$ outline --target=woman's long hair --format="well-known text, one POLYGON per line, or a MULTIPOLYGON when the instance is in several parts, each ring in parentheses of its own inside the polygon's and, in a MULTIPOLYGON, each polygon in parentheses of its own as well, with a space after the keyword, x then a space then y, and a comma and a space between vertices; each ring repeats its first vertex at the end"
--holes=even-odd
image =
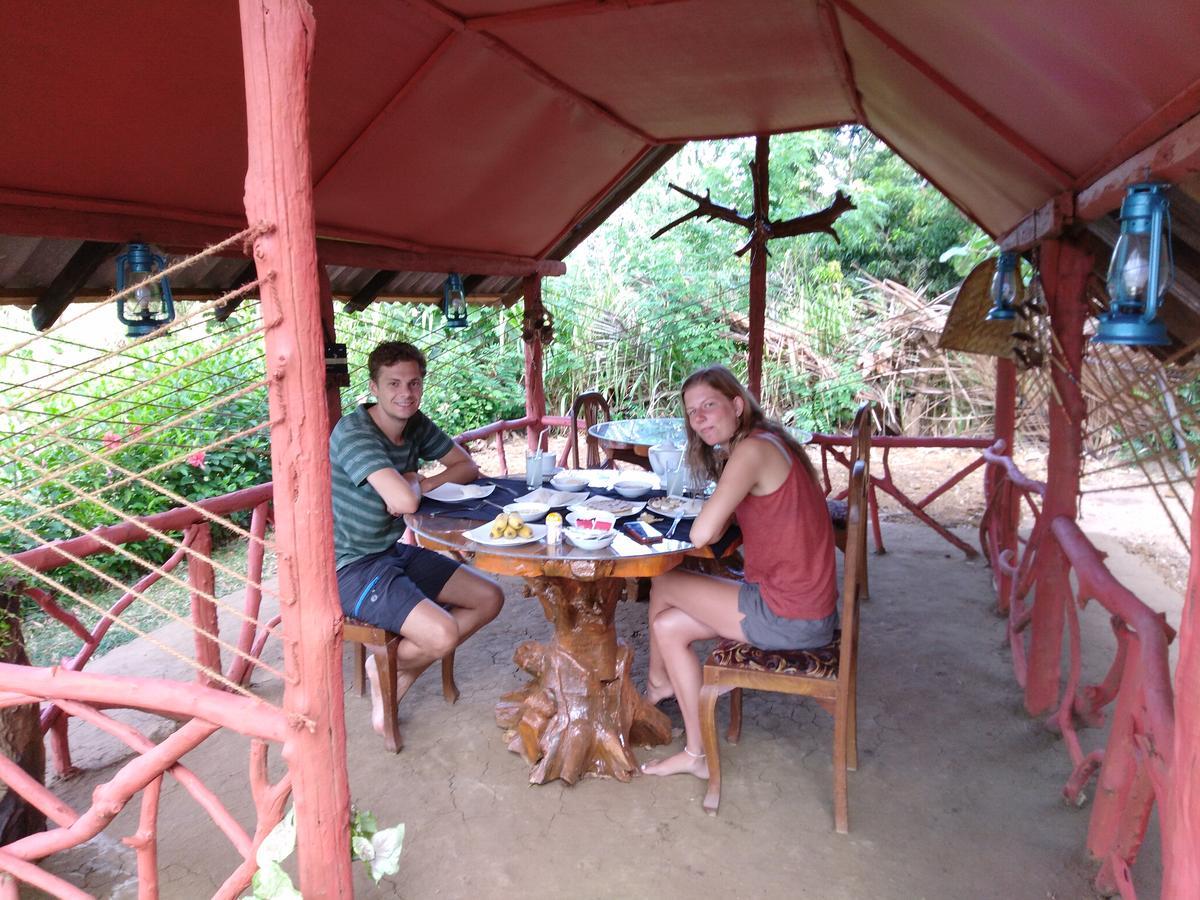
POLYGON ((687 464, 692 471, 705 474, 710 478, 718 480, 726 462, 738 443, 757 430, 767 432, 777 437, 804 468, 813 481, 819 483, 813 466, 803 448, 787 428, 776 420, 766 417, 756 400, 730 371, 722 365, 712 365, 695 371, 684 381, 681 390, 681 398, 688 389, 698 384, 704 384, 714 389, 730 400, 736 397, 743 401, 743 410, 733 437, 719 451, 705 443, 693 429, 684 408, 684 419, 687 438, 687 464))

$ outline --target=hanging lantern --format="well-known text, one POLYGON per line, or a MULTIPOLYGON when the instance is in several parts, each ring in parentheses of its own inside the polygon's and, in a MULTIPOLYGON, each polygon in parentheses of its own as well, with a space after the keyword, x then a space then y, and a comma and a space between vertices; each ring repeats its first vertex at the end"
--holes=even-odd
POLYGON ((175 314, 169 282, 165 277, 153 282, 149 280, 165 269, 165 259, 153 253, 146 243, 129 243, 127 251, 116 259, 116 289, 118 294, 135 285, 133 295, 117 300, 117 313, 119 321, 127 327, 127 337, 136 338, 150 334, 174 320, 175 314))
POLYGON ((1019 294, 1020 286, 1017 254, 1003 251, 998 257, 996 269, 991 285, 992 306, 986 317, 987 321, 1012 320, 1016 315, 1016 300, 1019 294))
POLYGON ((1169 207, 1165 192, 1168 185, 1163 183, 1140 183, 1128 186, 1120 213, 1120 234, 1115 246, 1108 271, 1107 284, 1110 300, 1109 311, 1100 317, 1100 324, 1093 338, 1096 342, 1137 346, 1162 346, 1170 343, 1165 325, 1157 316, 1159 306, 1173 278, 1173 258, 1171 249, 1169 207))
POLYGON ((461 276, 455 273, 450 273, 443 285, 443 308, 446 318, 446 328, 459 329, 467 327, 467 304, 461 276))

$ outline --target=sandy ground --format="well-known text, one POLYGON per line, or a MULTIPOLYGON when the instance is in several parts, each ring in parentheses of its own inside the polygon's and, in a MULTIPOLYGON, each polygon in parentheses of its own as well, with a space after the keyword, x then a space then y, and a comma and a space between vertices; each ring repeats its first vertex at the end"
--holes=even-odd
MULTIPOLYGON (((1024 714, 993 602, 990 571, 910 520, 889 512, 883 528, 888 554, 870 558, 873 599, 864 606, 860 679, 860 768, 850 776, 851 835, 839 837, 831 828, 830 719, 810 701, 748 693, 742 741, 722 748, 725 779, 720 815, 708 817, 699 806, 704 784, 687 776, 529 786, 525 764, 508 750, 491 714, 498 695, 523 683, 511 653, 520 641, 549 636, 538 603, 523 597, 518 581, 505 582, 508 599, 499 619, 457 652, 457 678, 463 695, 454 707, 443 702, 436 674, 422 677, 400 707, 406 749, 390 755, 368 725, 369 703, 347 689, 348 760, 353 800, 387 824, 406 822, 407 836, 399 874, 375 886, 360 872, 355 878, 357 895, 412 898, 784 898, 1089 898, 1096 866, 1084 849, 1090 807, 1065 806, 1059 794, 1072 766, 1060 739, 1024 714)), ((178 785, 168 781, 163 794, 160 855, 162 897, 208 897, 237 862, 227 842, 178 785)), ((1140 515, 1137 541, 1166 539, 1153 526, 1153 500, 1124 493, 1119 514, 1084 524, 1125 584, 1178 625, 1180 596, 1169 567, 1156 567, 1112 534, 1130 535, 1131 516, 1140 515)), ((135 830, 137 810, 130 808, 98 839, 45 865, 100 897, 136 897, 133 853, 118 841, 135 830)), ((247 826, 247 740, 223 732, 184 759, 247 826)), ((73 743, 82 774, 56 787, 77 810, 128 754, 111 740, 73 722, 73 743)), ((138 641, 95 662, 94 670, 187 676, 163 652, 138 641)), ((1111 659, 1112 636, 1102 609, 1084 610, 1085 679, 1099 680, 1111 659)), ((977 475, 932 508, 968 542, 976 540, 969 523, 982 507, 977 475)), ((622 602, 618 609, 618 636, 636 650, 638 684, 644 682, 646 605, 622 602)), ((1160 860, 1154 825, 1133 872, 1141 897, 1157 896, 1160 860)), ((941 481, 955 460, 946 458, 905 473, 914 496, 918 477, 941 481)), ((121 713, 157 740, 172 726, 152 717, 121 713)), ((1083 732, 1084 751, 1103 746, 1102 730, 1083 732)), ((279 683, 263 678, 255 688, 277 703, 279 683)), ((160 636, 188 648, 188 634, 165 628, 160 636)), ((638 754, 647 759, 669 752, 656 747, 638 754)), ((1092 502, 1089 517, 1106 508, 1092 502)), ((346 683, 353 684, 346 652, 346 683)))

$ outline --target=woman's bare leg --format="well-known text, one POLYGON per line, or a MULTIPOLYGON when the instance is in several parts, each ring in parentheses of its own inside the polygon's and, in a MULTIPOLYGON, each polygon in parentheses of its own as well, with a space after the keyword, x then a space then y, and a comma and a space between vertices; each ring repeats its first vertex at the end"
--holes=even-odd
POLYGON ((708 777, 707 762, 704 758, 699 719, 700 662, 692 648, 694 641, 715 637, 746 640, 741 625, 742 616, 737 607, 738 583, 693 573, 681 572, 668 584, 669 592, 660 599, 664 606, 651 623, 651 640, 657 647, 659 660, 680 707, 684 722, 686 738, 684 750, 672 756, 643 766, 643 771, 652 775, 691 774, 704 779, 708 777))
POLYGON ((710 588, 719 592, 716 596, 726 597, 728 588, 733 590, 734 608, 736 613, 736 600, 739 583, 728 579, 676 569, 652 579, 648 619, 650 630, 649 663, 646 696, 650 702, 655 704, 676 694, 671 685, 654 630, 654 622, 663 611, 673 608, 689 609, 694 601, 702 605, 706 603, 705 597, 710 588))

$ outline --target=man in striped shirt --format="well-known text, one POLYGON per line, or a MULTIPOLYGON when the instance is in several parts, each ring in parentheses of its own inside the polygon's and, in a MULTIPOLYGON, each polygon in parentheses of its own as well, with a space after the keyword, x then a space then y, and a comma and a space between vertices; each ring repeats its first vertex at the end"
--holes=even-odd
MULTIPOLYGON (((480 573, 430 550, 398 543, 404 531, 403 515, 417 510, 423 493, 444 483, 470 483, 480 472, 469 454, 420 411, 427 360, 418 348, 406 342, 391 341, 380 344, 369 356, 370 389, 377 402, 362 404, 338 422, 330 437, 335 552, 340 599, 345 614, 399 634, 397 703, 423 670, 498 615, 504 598, 498 584, 480 573), (417 473, 422 461, 436 461, 444 467, 434 475, 423 476, 417 473)), ((382 734, 385 715, 373 657, 368 655, 367 670, 371 685, 373 728, 382 734)))

